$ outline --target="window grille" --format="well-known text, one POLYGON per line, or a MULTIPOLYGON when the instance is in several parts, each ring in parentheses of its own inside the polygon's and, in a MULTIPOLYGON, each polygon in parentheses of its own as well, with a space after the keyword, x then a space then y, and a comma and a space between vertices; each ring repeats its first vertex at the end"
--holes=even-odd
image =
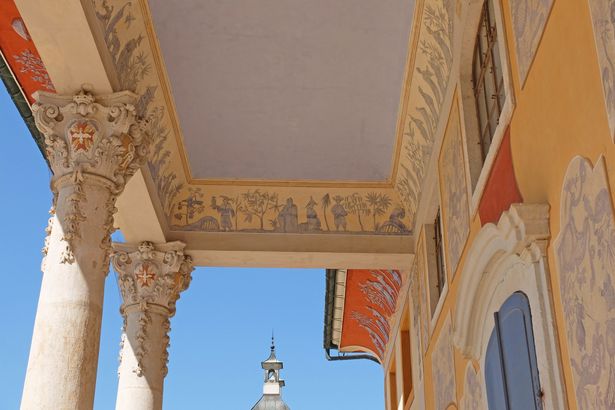
POLYGON ((486 158, 505 102, 504 82, 497 38, 497 32, 494 11, 490 0, 485 0, 481 14, 479 28, 476 39, 473 58, 472 77, 474 97, 475 98, 479 130, 479 137, 483 161, 486 158))

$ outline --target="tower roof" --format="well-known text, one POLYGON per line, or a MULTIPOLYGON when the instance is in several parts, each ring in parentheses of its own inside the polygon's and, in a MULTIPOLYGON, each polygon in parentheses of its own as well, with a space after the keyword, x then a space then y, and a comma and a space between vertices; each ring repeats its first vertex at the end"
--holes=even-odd
POLYGON ((291 409, 287 406, 279 395, 263 395, 261 398, 251 410, 289 410, 291 409))

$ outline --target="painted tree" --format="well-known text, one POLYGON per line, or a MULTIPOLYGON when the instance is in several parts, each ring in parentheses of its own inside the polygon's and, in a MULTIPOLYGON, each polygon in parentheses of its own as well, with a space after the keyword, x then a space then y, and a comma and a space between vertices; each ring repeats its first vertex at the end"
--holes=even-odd
POLYGON ((322 209, 324 217, 325 224, 328 232, 330 229, 328 222, 327 215, 327 211, 329 207, 331 204, 331 199, 329 193, 327 193, 322 197, 321 202, 322 209))
POLYGON ((275 211, 279 209, 277 193, 262 192, 258 189, 247 192, 242 194, 241 197, 243 201, 239 208, 245 217, 244 220, 251 223, 254 217, 258 218, 260 225, 260 230, 264 230, 264 218, 268 211, 275 211))
POLYGON ((365 231, 361 216, 369 216, 371 212, 369 207, 362 196, 356 192, 351 195, 346 197, 344 201, 345 208, 349 213, 357 216, 361 231, 365 231))
POLYGON ((185 199, 178 202, 177 209, 177 213, 174 215, 176 219, 181 220, 185 218, 186 225, 189 225, 191 220, 194 216, 199 214, 203 212, 205 208, 204 203, 202 199, 204 195, 200 188, 189 188, 189 195, 185 199))
POLYGON ((388 209, 391 205, 391 200, 389 196, 384 193, 371 192, 366 195, 366 199, 368 204, 370 208, 371 215, 373 216, 373 227, 374 231, 378 231, 378 225, 376 220, 377 216, 381 216, 385 214, 388 209))

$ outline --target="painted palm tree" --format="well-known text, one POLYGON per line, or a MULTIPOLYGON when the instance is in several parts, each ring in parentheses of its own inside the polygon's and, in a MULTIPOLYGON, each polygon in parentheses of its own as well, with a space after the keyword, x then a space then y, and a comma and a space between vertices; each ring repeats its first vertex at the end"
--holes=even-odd
POLYGON ((327 215, 327 211, 329 207, 331 204, 331 199, 329 193, 327 193, 322 197, 321 202, 322 209, 324 217, 325 224, 328 232, 330 229, 328 222, 327 215))
POLYGON ((361 217, 363 215, 367 216, 370 215, 371 211, 367 204, 361 195, 357 193, 353 193, 353 194, 345 198, 345 207, 351 215, 352 214, 357 215, 358 220, 361 230, 361 231, 365 231, 363 223, 361 217))
POLYGON ((384 193, 369 192, 366 197, 367 203, 369 204, 371 213, 373 217, 373 227, 374 231, 378 231, 378 225, 376 220, 377 216, 381 216, 385 214, 388 209, 391 205, 391 200, 389 196, 384 193))

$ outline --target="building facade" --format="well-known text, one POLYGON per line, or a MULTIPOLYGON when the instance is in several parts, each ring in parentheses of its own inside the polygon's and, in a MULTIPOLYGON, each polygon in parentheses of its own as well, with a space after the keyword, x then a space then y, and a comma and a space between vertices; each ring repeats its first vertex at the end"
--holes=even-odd
MULTIPOLYGON (((471 1, 443 2, 426 0, 418 7, 414 25, 417 59, 411 86, 422 88, 421 110, 408 114, 405 132, 430 141, 431 158, 415 227, 416 255, 409 269, 394 271, 339 270, 328 273, 328 327, 324 346, 344 352, 370 352, 385 368, 386 409, 565 409, 607 409, 615 406, 612 364, 612 305, 613 193, 611 179, 613 164, 613 104, 611 59, 615 52, 613 17, 614 3, 606 1, 471 1), (445 69, 449 56, 450 74, 445 69), (433 133, 424 131, 429 123, 433 133)), ((420 153, 420 147, 410 145, 409 149, 420 153)))
POLYGON ((44 274, 22 404, 23 409, 92 408, 99 342, 102 290, 110 262, 118 273, 124 323, 117 408, 148 409, 161 408, 170 324, 180 293, 188 290, 193 266, 327 267, 324 346, 331 361, 367 357, 384 367, 386 409, 615 409, 615 226, 611 180, 615 159, 615 7, 613 0, 401 0, 380 5, 342 1, 328 11, 278 4, 273 12, 252 5, 237 9, 214 2, 202 8, 193 1, 127 0, 62 1, 62 7, 31 0, 0 0, 1 74, 53 173, 51 186, 54 196, 42 267, 44 274), (112 229, 121 228, 127 244, 110 244, 112 229))

